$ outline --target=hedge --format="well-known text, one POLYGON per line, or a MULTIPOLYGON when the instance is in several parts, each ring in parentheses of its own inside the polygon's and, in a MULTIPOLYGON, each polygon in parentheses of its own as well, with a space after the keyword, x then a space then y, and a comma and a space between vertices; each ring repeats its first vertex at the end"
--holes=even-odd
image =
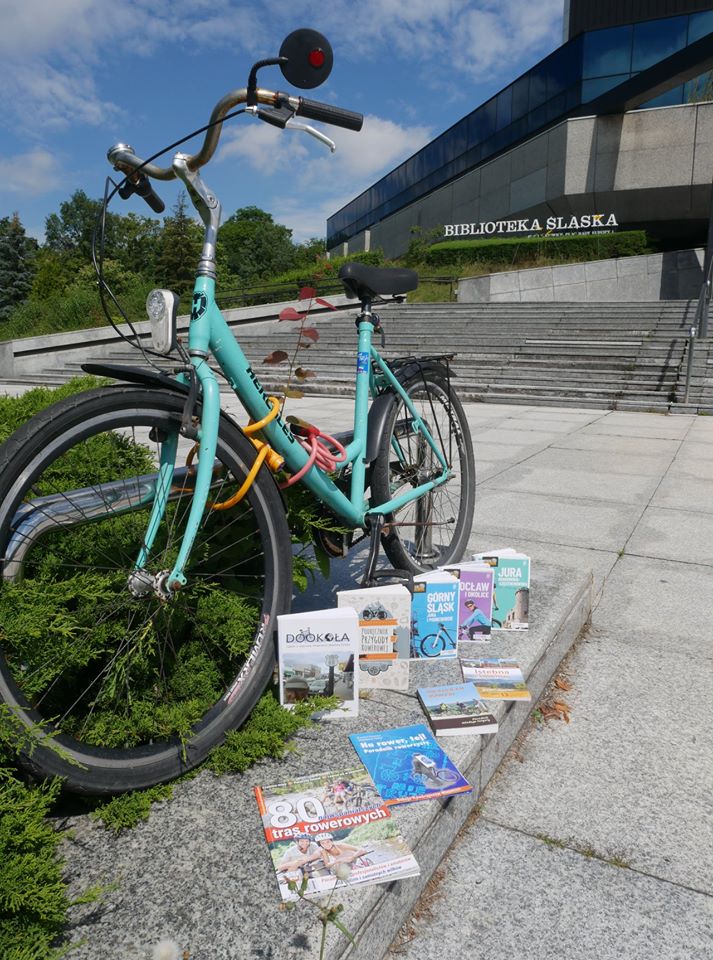
POLYGON ((441 242, 431 246, 425 256, 429 266, 438 267, 478 262, 514 264, 542 259, 573 260, 593 260, 644 254, 650 251, 645 231, 638 230, 598 235, 583 235, 548 237, 507 238, 496 240, 457 240, 441 242))

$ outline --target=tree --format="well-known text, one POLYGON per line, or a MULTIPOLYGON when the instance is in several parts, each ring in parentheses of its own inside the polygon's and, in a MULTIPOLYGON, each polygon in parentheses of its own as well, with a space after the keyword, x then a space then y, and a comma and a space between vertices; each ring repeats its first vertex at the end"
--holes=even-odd
POLYGON ((326 243, 323 238, 313 237, 308 240, 300 244, 295 247, 295 267, 313 267, 316 261, 324 256, 326 252, 326 243))
POLYGON ((0 218, 0 320, 6 320, 17 306, 23 302, 30 293, 34 268, 34 257, 37 246, 36 241, 27 237, 17 212, 9 218, 0 218))
POLYGON ((201 249, 203 232, 201 228, 187 213, 187 199, 183 190, 173 208, 172 216, 165 218, 156 246, 155 276, 158 284, 174 291, 184 298, 192 290, 201 249))
MULTIPOLYGON (((45 246, 54 251, 70 255, 83 263, 90 262, 92 237, 99 212, 101 208, 101 201, 90 199, 83 190, 76 190, 69 200, 61 203, 59 214, 50 214, 45 221, 45 246)), ((117 223, 121 218, 115 214, 107 213, 105 233, 105 256, 114 256, 116 243, 117 223)))
POLYGON ((248 206, 237 210, 219 230, 219 248, 231 274, 243 285, 257 282, 288 270, 294 265, 295 253, 291 230, 283 225, 274 222, 272 215, 254 206, 248 206))

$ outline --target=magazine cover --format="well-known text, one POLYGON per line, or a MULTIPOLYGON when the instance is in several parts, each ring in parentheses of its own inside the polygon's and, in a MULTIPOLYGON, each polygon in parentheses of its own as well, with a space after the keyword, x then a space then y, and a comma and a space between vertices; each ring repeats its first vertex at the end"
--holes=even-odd
POLYGON ((416 860, 363 767, 308 776, 272 786, 254 788, 268 846, 283 901, 298 900, 297 890, 291 888, 291 881, 307 896, 319 896, 341 888, 379 883, 418 875, 420 871, 416 860))
POLYGON ((486 552, 474 555, 473 560, 485 563, 493 569, 494 576, 492 625, 494 630, 528 630, 529 617, 530 558, 511 549, 486 552))
POLYGON ((350 739, 380 795, 387 805, 435 798, 463 792, 471 792, 472 788, 446 754, 425 725, 419 725, 376 732, 350 735, 350 739))
POLYGON ((531 695, 527 687, 519 665, 515 660, 501 659, 461 659, 461 666, 464 679, 473 681, 480 696, 486 700, 491 699, 531 701, 531 695))
POLYGON ((280 703, 288 708, 311 695, 337 696, 341 702, 341 706, 320 715, 328 718, 358 716, 359 675, 355 668, 359 647, 359 627, 356 612, 352 609, 344 607, 278 616, 278 651, 280 703))
POLYGON ((436 736, 446 736, 466 734, 485 734, 496 733, 498 729, 497 719, 479 695, 473 682, 466 682, 461 684, 444 685, 418 689, 417 694, 436 736))
POLYGON ((459 604, 458 608, 459 624, 459 640, 469 642, 489 642, 492 628, 493 571, 488 565, 472 561, 455 566, 450 566, 443 568, 459 581, 459 604))
POLYGON ((457 654, 458 614, 458 583, 454 581, 452 575, 444 571, 434 570, 414 577, 411 620, 411 658, 415 660, 441 658, 455 658, 457 654))
POLYGON ((361 633, 361 641, 359 663, 359 682, 361 688, 408 689, 408 678, 410 647, 411 595, 405 586, 398 584, 378 587, 337 592, 338 607, 350 606, 357 611, 361 633))

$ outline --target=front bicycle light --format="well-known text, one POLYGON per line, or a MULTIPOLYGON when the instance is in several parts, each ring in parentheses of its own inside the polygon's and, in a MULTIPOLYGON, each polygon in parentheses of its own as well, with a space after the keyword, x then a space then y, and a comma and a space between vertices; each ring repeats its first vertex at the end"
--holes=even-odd
POLYGON ((176 333, 176 320, 179 301, 178 295, 169 290, 161 289, 154 289, 149 294, 146 301, 146 309, 151 325, 152 346, 155 351, 164 355, 169 355, 175 348, 177 344, 176 333))

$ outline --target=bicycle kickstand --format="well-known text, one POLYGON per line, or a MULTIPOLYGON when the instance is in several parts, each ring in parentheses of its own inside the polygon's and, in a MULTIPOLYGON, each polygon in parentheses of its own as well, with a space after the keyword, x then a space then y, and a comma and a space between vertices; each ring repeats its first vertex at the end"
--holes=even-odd
POLYGON ((376 569, 377 562, 381 540, 381 536, 385 522, 383 515, 375 514, 369 520, 370 545, 361 586, 365 588, 376 586, 378 580, 398 580, 403 582, 413 594, 413 575, 410 571, 398 569, 376 569))

